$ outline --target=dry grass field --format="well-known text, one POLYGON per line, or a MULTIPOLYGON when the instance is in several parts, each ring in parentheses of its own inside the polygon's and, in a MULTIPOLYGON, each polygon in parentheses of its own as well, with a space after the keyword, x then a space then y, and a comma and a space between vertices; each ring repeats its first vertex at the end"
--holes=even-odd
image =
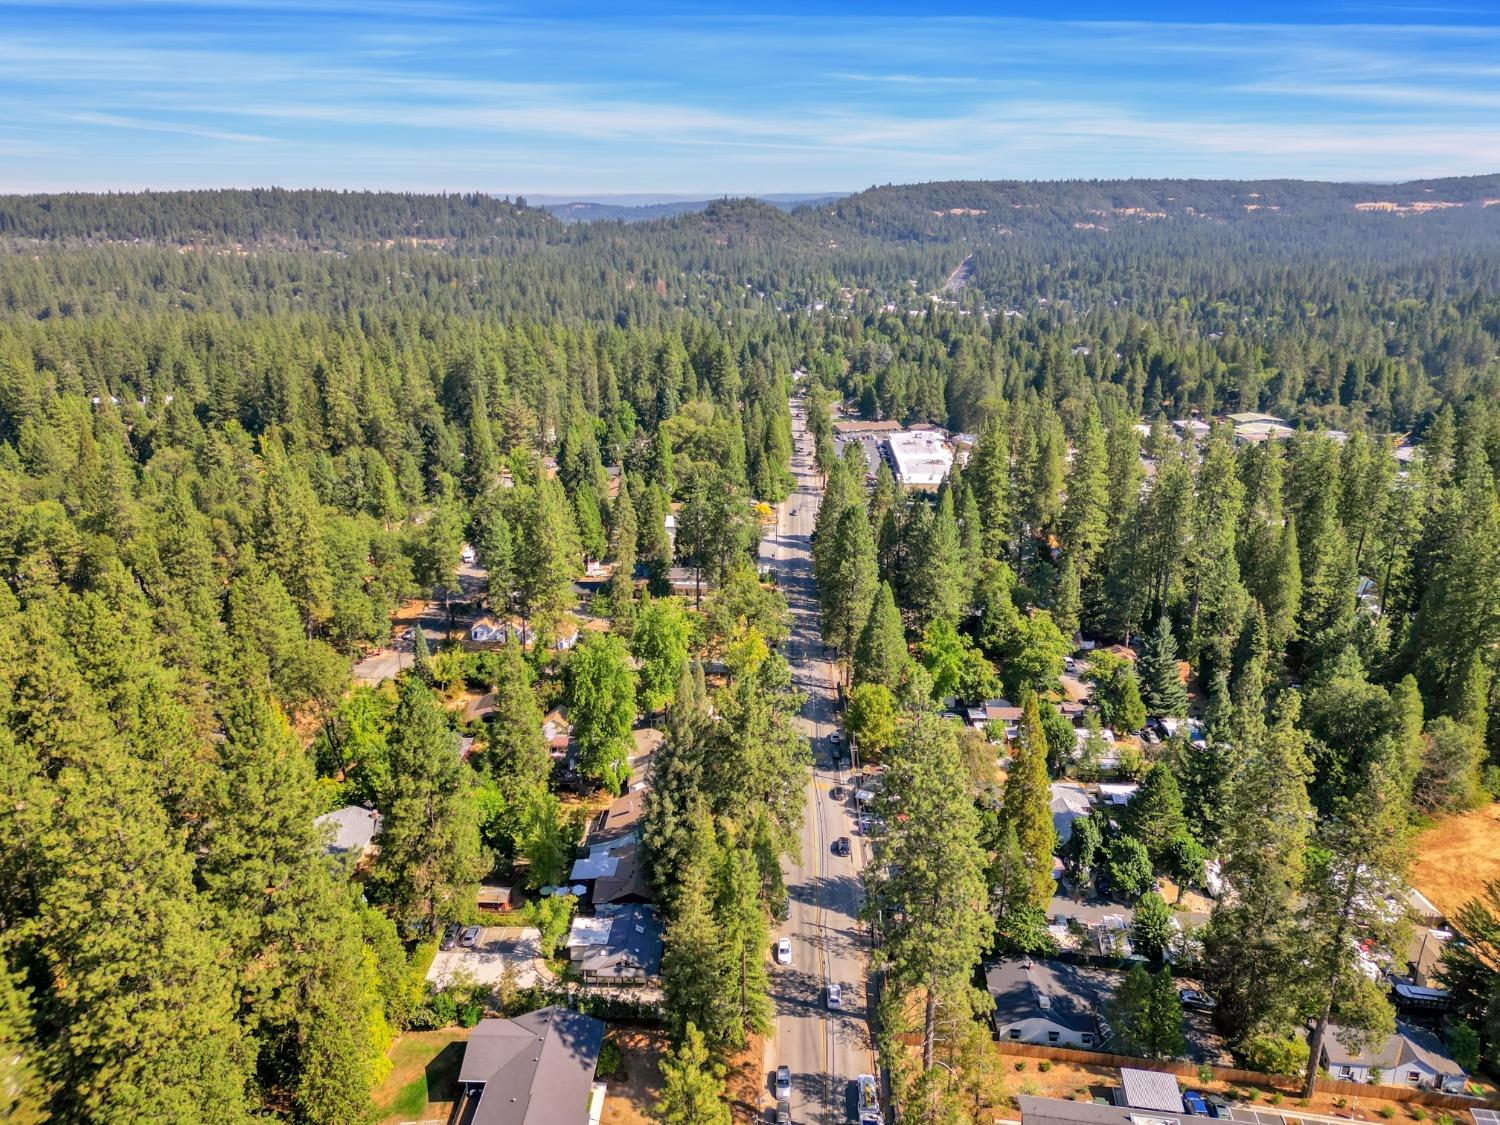
POLYGON ((1486 881, 1500 879, 1500 804, 1490 804, 1484 808, 1444 820, 1422 833, 1415 842, 1410 882, 1451 920, 1464 903, 1476 897, 1486 881))

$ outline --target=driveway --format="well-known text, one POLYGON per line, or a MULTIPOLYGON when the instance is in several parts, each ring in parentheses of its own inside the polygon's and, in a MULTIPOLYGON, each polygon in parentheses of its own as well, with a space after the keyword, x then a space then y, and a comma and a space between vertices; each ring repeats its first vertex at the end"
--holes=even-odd
POLYGON ((552 977, 540 955, 540 931, 533 927, 488 927, 483 930, 476 946, 472 949, 459 947, 437 953, 425 979, 440 989, 459 974, 466 974, 480 984, 494 984, 500 981, 508 966, 514 966, 516 986, 523 988, 552 981, 552 977))

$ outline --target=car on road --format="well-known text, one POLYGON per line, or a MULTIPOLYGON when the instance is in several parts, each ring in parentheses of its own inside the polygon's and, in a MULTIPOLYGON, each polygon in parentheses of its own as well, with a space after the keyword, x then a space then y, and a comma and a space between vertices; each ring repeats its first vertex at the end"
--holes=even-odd
POLYGON ((882 1125, 882 1119, 877 1085, 874 1076, 870 1074, 860 1074, 856 1080, 856 1103, 860 1125, 882 1125))
POLYGON ((1215 1007, 1215 1001, 1207 994, 1197 989, 1185 988, 1179 991, 1179 1001, 1184 1008, 1201 1011, 1212 1011, 1215 1007))
POLYGON ((789 965, 792 961, 792 948, 790 938, 783 938, 778 941, 775 951, 775 958, 777 963, 783 965, 789 965))
POLYGON ((848 794, 846 789, 840 785, 833 785, 829 791, 829 795, 832 800, 839 801, 844 801, 848 794))
POLYGON ((451 923, 444 930, 440 943, 440 949, 444 951, 452 950, 457 944, 463 928, 457 923, 451 923))
POLYGON ((835 729, 829 733, 828 738, 829 743, 836 746, 840 744, 842 739, 840 730, 835 729))
POLYGON ((832 850, 834 855, 842 857, 848 857, 851 853, 850 841, 848 837, 839 837, 833 842, 832 850))
POLYGON ((460 944, 465 948, 474 948, 478 943, 482 931, 482 927, 476 926, 470 926, 463 930, 460 940, 460 944))
POLYGON ((790 1103, 789 1099, 779 1099, 775 1108, 774 1115, 774 1121, 779 1125, 790 1125, 791 1121, 791 1116, 790 1103))
POLYGON ((1210 1107, 1200 1092, 1193 1090, 1188 1090, 1182 1096, 1182 1101, 1187 1111, 1194 1116, 1201 1116, 1205 1117, 1214 1116, 1210 1111, 1210 1107))
POLYGON ((791 1075, 790 1068, 783 1064, 776 1069, 775 1076, 775 1095, 778 1100, 789 1099, 791 1091, 791 1075))
POLYGON ((841 1010, 842 1006, 842 993, 841 984, 836 983, 830 983, 827 987, 827 1005, 830 1010, 841 1010))
POLYGON ((1064 658, 1063 662, 1065 671, 1069 673, 1074 673, 1078 670, 1078 665, 1075 658, 1070 656, 1064 658))

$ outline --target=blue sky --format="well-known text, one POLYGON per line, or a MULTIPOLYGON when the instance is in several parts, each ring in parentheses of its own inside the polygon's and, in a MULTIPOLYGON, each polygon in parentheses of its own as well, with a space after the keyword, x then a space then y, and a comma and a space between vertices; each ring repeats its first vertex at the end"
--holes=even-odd
POLYGON ((580 196, 638 192, 698 194, 859 189, 877 183, 941 179, 1168 176, 1393 179, 1500 171, 1500 0, 1441 3, 1079 3, 960 5, 937 2, 779 3, 741 10, 689 4, 483 3, 478 0, 189 0, 0 3, 0 191, 267 185, 482 191, 580 196))

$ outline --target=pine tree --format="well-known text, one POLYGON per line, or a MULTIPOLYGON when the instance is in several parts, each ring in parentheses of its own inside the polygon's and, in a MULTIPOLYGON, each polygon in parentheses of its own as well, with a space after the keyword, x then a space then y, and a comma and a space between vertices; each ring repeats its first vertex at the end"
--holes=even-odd
POLYGON ((1187 712, 1188 698, 1179 667, 1176 643, 1169 619, 1164 614, 1159 620, 1156 630, 1146 640, 1137 666, 1141 685, 1141 693, 1149 713, 1155 716, 1184 716, 1187 712))
POLYGON ((490 687, 493 694, 494 712, 486 732, 484 762, 486 770, 505 787, 514 784, 545 784, 552 770, 551 754, 542 732, 543 717, 533 689, 531 673, 518 643, 512 642, 498 648, 493 661, 490 687))
POLYGON ((996 559, 1003 557, 1008 536, 1010 491, 1010 444, 1003 417, 996 415, 987 420, 981 429, 968 466, 968 478, 975 497, 984 530, 985 553, 996 559))
POLYGON ((853 677, 855 684, 879 684, 893 691, 897 688, 906 669, 911 661, 900 616, 890 584, 882 581, 877 591, 854 652, 853 677))
POLYGON ((664 1005, 675 1034, 684 1037, 688 1024, 698 1027, 713 1051, 733 1050, 741 1041, 731 981, 735 966, 730 963, 713 909, 712 876, 718 860, 718 847, 710 816, 700 807, 688 829, 688 853, 679 870, 679 881, 665 933, 662 966, 664 1005))
POLYGON ((371 888, 400 921, 419 924, 432 933, 441 921, 456 916, 471 903, 488 864, 480 845, 470 770, 458 759, 453 733, 431 692, 418 678, 403 678, 389 742, 392 790, 382 806, 383 824, 376 842, 381 850, 370 880, 371 888))
POLYGON ((825 561, 817 588, 822 602, 822 630, 824 638, 840 655, 848 676, 853 661, 855 646, 870 615, 877 589, 878 579, 873 542, 868 521, 861 506, 852 503, 841 513, 824 550, 825 561))
POLYGON ((957 525, 950 497, 944 496, 931 520, 918 526, 922 534, 915 540, 907 574, 912 612, 918 628, 925 628, 929 622, 941 617, 957 624, 965 608, 964 596, 971 583, 965 579, 957 525))
POLYGON ((653 1110, 654 1117, 663 1125, 731 1125, 730 1108, 723 1101, 724 1067, 715 1061, 696 1025, 689 1021, 684 1028, 680 1045, 661 1061, 662 1093, 653 1110))
MULTIPOLYGON (((1105 436, 1096 408, 1091 405, 1088 413, 1075 438, 1074 454, 1066 475, 1066 500, 1062 508, 1060 538, 1064 557, 1071 562, 1079 582, 1093 576, 1095 564, 1108 534, 1108 481, 1105 436)), ((1071 630, 1064 629, 1065 635, 1071 636, 1071 630)))
POLYGON ((755 856, 750 849, 733 840, 721 848, 715 888, 714 915, 719 927, 726 962, 729 968, 735 1015, 741 1029, 740 1038, 748 1034, 766 1034, 771 1030, 773 1017, 765 955, 770 935, 765 909, 760 899, 761 879, 755 856))
POLYGON ((49 1119, 46 1108, 47 1090, 43 1078, 46 1059, 35 1043, 32 1026, 32 1014, 28 994, 4 963, 0 960, 0 1117, 12 1125, 40 1125, 49 1119))
POLYGON ((1031 695, 1025 700, 1018 738, 1012 745, 1012 760, 1006 777, 1000 812, 1001 824, 1014 830, 1029 873, 1031 889, 1030 906, 1045 911, 1055 890, 1055 882, 1051 875, 1053 855, 1056 849, 1056 837, 1051 815, 1051 792, 1047 769, 1048 747, 1036 697, 1031 695))
POLYGON ((535 485, 522 490, 516 500, 514 561, 519 609, 530 625, 546 633, 574 601, 572 583, 580 568, 581 551, 571 510, 558 484, 542 475, 535 485))
POLYGON ((1182 798, 1176 777, 1167 762, 1158 759, 1147 772, 1138 790, 1127 807, 1125 819, 1128 833, 1145 844, 1154 862, 1159 862, 1168 842, 1186 827, 1182 798))
POLYGON ((866 916, 879 919, 883 930, 876 954, 896 995, 923 996, 922 1068, 932 1070, 939 1018, 966 996, 968 980, 993 935, 993 920, 988 910, 977 811, 963 786, 952 784, 962 771, 953 729, 936 718, 919 716, 883 778, 874 808, 890 828, 877 842, 875 860, 866 871, 866 916))
POLYGON ((293 461, 275 430, 262 437, 265 478, 263 501, 258 524, 260 556, 269 570, 281 579, 310 630, 323 625, 331 614, 331 580, 326 563, 323 540, 323 513, 305 473, 293 461))

